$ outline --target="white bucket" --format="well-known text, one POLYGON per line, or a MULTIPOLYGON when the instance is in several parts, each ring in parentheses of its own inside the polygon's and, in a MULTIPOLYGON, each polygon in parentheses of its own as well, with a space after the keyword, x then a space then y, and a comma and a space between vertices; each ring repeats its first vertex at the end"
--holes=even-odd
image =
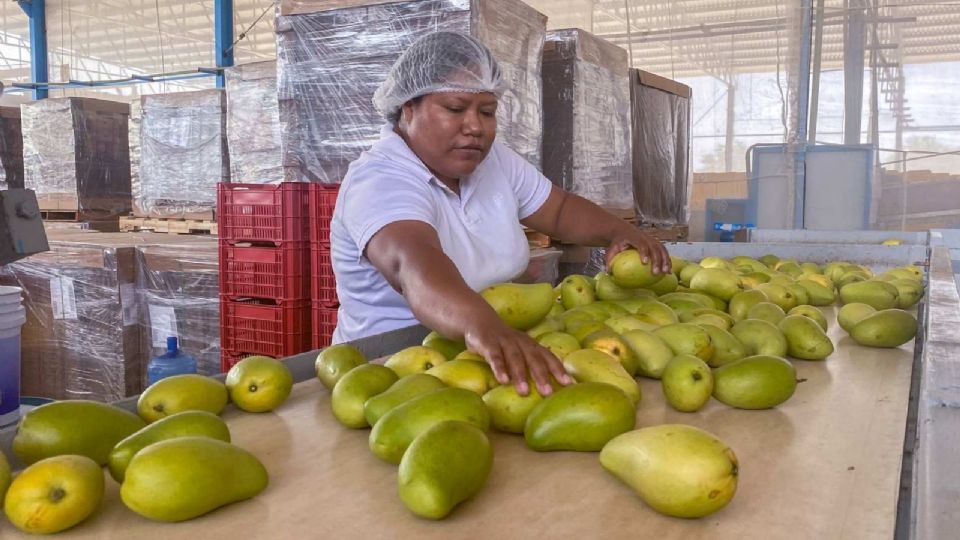
POLYGON ((16 287, 0 287, 0 427, 12 424, 19 420, 20 392, 20 330, 26 319, 25 309, 21 304, 21 290, 16 287))

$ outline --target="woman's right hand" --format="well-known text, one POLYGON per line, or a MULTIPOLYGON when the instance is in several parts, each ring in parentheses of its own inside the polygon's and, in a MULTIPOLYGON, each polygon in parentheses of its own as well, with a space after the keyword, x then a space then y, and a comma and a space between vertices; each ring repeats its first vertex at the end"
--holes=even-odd
POLYGON ((464 332, 465 343, 468 349, 484 357, 491 366, 495 376, 501 384, 513 383, 519 395, 526 396, 530 392, 526 376, 529 372, 540 394, 546 396, 553 392, 551 377, 564 386, 573 382, 561 363, 552 352, 539 344, 526 334, 508 326, 498 318, 481 317, 464 332))

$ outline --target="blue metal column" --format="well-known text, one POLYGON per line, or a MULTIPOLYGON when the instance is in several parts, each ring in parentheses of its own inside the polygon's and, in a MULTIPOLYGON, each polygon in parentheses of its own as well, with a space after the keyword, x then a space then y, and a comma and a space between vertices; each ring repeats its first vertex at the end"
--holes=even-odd
MULTIPOLYGON (((45 7, 45 0, 18 0, 18 4, 27 15, 29 20, 31 67, 31 82, 36 83, 49 83, 45 7)), ((35 88, 33 92, 33 98, 37 100, 48 98, 48 92, 47 88, 35 88)))
MULTIPOLYGON (((220 68, 230 67, 234 65, 233 45, 234 36, 233 13, 233 0, 214 0, 214 6, 215 44, 216 66, 220 68)), ((225 76, 221 73, 217 75, 216 87, 221 88, 225 86, 225 76)))
POLYGON ((805 165, 806 149, 808 142, 808 132, 812 50, 813 42, 813 11, 812 0, 801 0, 801 33, 800 54, 798 70, 799 80, 797 92, 798 101, 797 108, 797 127, 794 135, 795 181, 794 229, 804 229, 805 195, 805 165))

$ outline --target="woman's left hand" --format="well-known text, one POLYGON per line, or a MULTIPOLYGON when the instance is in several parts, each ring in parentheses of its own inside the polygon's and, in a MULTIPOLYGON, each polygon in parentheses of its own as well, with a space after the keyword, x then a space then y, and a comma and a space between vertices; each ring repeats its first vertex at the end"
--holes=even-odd
POLYGON ((619 253, 627 249, 634 248, 639 252, 644 263, 650 263, 654 274, 666 274, 672 271, 671 259, 668 252, 661 242, 655 238, 637 229, 617 236, 607 249, 605 257, 606 268, 609 270, 612 259, 619 253))

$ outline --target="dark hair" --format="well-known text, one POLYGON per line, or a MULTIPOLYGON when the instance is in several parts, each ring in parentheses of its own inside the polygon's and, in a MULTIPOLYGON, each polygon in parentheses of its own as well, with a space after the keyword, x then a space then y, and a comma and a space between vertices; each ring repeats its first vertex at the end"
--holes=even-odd
MULTIPOLYGON (((388 119, 391 123, 395 125, 399 124, 399 121, 402 114, 402 106, 392 117, 388 119)), ((416 96, 407 102, 415 105, 419 104, 425 96, 416 96)))

